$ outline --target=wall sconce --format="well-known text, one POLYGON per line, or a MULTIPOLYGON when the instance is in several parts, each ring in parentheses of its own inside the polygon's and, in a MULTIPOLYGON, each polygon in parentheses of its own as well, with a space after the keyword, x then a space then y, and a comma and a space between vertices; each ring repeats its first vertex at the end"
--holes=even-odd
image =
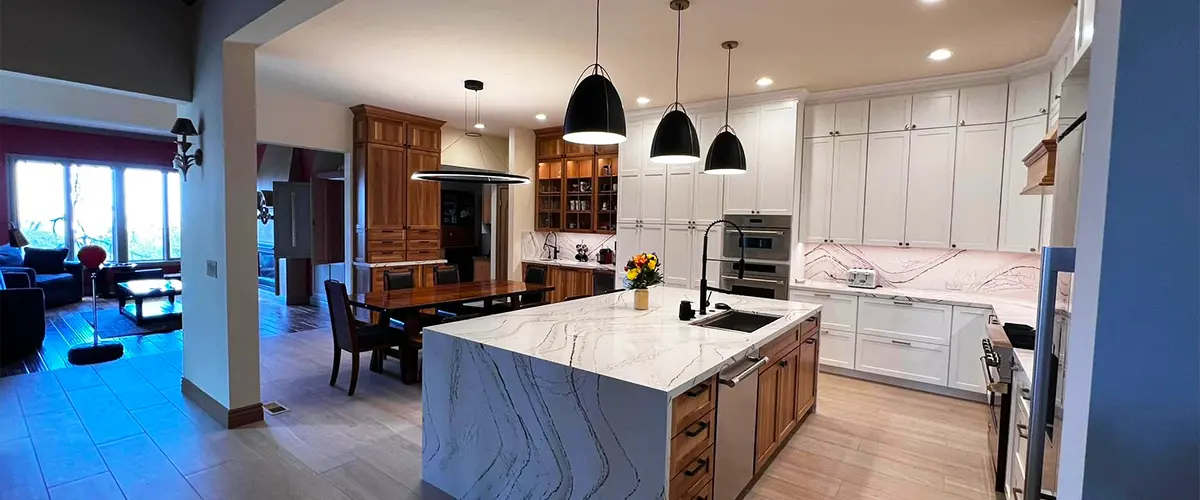
POLYGON ((194 154, 187 154, 193 145, 186 139, 191 136, 198 136, 198 133, 192 121, 187 118, 177 118, 171 130, 172 134, 180 137, 176 142, 178 149, 174 159, 174 168, 180 172, 184 181, 190 167, 202 165, 203 157, 203 153, 198 147, 194 154))

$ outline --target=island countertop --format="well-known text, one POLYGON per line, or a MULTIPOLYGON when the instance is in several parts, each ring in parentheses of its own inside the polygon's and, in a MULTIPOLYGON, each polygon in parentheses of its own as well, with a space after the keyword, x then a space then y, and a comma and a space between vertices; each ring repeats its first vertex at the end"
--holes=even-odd
POLYGON ((751 333, 700 327, 678 319, 678 307, 681 300, 691 300, 696 308, 699 292, 660 286, 650 289, 650 309, 641 312, 634 308, 632 290, 508 312, 495 315, 427 327, 424 332, 445 335, 540 359, 664 392, 670 397, 680 394, 729 365, 741 360, 743 355, 763 346, 819 312, 822 305, 712 293, 712 303, 723 302, 738 310, 780 315, 779 319, 751 333))

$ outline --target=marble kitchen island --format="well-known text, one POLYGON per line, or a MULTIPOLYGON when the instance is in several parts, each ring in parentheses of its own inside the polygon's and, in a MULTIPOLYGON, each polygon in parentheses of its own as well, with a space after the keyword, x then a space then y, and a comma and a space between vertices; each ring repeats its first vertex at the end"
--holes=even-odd
POLYGON ((632 292, 615 293, 425 328, 423 356, 423 480, 455 498, 711 498, 717 423, 717 374, 727 368, 757 372, 757 393, 769 394, 759 399, 757 433, 753 416, 743 427, 748 439, 758 445, 741 466, 758 472, 814 406, 820 305, 713 293, 713 302, 726 302, 736 310, 775 315, 777 319, 750 333, 696 326, 677 318, 680 300, 698 300, 696 291, 657 287, 651 290, 651 309, 635 311, 632 292), (747 361, 748 354, 768 358, 762 362, 747 361))

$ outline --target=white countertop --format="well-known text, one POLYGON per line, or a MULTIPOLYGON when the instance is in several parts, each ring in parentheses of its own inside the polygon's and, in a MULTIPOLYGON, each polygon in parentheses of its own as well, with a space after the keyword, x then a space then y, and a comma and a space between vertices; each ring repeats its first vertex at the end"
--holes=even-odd
POLYGON ((448 262, 446 259, 436 259, 434 260, 411 261, 397 262, 363 263, 355 262, 354 265, 360 267, 376 268, 383 267, 396 267, 422 265, 444 264, 448 262))
POLYGON ((985 294, 975 293, 894 288, 878 288, 872 289, 854 288, 840 283, 811 280, 806 280, 801 284, 794 284, 790 287, 795 290, 820 292, 862 296, 890 300, 906 300, 914 302, 936 303, 981 308, 990 308, 994 310, 1000 322, 1018 323, 1036 327, 1037 309, 1036 302, 985 294))
POLYGON ((680 300, 698 301, 698 291, 659 286, 650 289, 650 308, 645 311, 635 310, 632 290, 525 309, 468 320, 427 327, 425 333, 434 332, 533 357, 665 392, 670 398, 678 395, 727 366, 741 361, 744 354, 759 348, 820 311, 821 305, 713 293, 713 302, 725 302, 735 309, 779 315, 783 317, 752 333, 698 327, 677 319, 680 300))
POLYGON ((582 262, 571 260, 529 259, 527 258, 522 260, 523 263, 575 268, 599 270, 604 270, 612 272, 616 272, 616 266, 612 264, 603 264, 593 261, 582 262))

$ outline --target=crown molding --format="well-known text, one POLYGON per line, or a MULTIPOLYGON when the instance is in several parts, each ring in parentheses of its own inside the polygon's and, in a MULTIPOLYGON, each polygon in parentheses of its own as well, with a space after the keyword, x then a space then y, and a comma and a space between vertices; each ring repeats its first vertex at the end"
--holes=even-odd
MULTIPOLYGON (((802 106, 808 99, 810 93, 807 89, 796 88, 729 97, 729 108, 735 108, 787 101, 796 101, 798 106, 802 106)), ((725 98, 683 104, 689 113, 706 112, 725 109, 725 98)), ((662 116, 667 106, 662 107, 626 109, 626 118, 642 118, 662 116)))

